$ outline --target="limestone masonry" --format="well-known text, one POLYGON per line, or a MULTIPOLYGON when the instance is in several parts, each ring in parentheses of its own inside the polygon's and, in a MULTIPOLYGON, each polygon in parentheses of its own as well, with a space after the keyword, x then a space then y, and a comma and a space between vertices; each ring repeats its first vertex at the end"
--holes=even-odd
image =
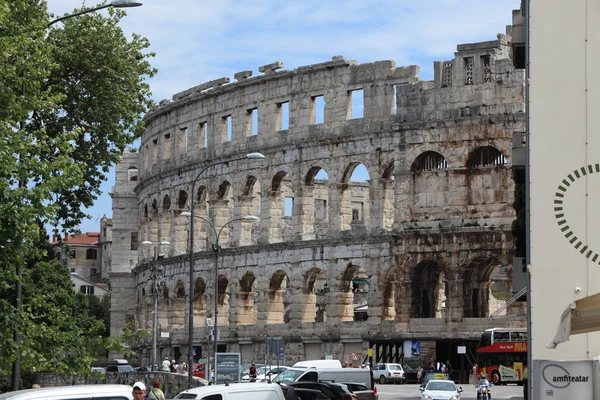
MULTIPOLYGON (((281 61, 260 67, 258 77, 247 71, 199 85, 160 102, 145 117, 146 130, 138 153, 126 153, 117 168, 113 199, 112 287, 111 328, 115 334, 131 319, 149 330, 152 325, 152 283, 149 270, 157 254, 164 273, 158 302, 159 356, 184 357, 188 353, 189 239, 189 211, 192 183, 200 171, 211 163, 236 159, 207 169, 195 185, 194 271, 193 308, 196 357, 206 357, 208 330, 205 319, 213 314, 215 291, 218 295, 219 351, 241 352, 243 362, 263 361, 265 337, 282 337, 285 341, 285 365, 304 359, 332 357, 346 362, 354 351, 361 363, 373 347, 373 361, 395 361, 417 357, 421 363, 450 359, 457 369, 462 364, 455 347, 466 346, 472 351, 484 328, 524 325, 521 301, 500 312, 513 293, 512 282, 514 183, 511 170, 513 134, 524 131, 524 72, 514 69, 510 56, 510 36, 499 34, 496 41, 459 45, 453 60, 434 63, 434 81, 420 81, 418 66, 396 67, 392 60, 361 64, 336 56, 331 61, 284 71, 281 61), (232 221, 220 234, 219 243, 223 248, 215 283, 212 245, 217 241, 206 220, 219 229, 231 220, 255 214, 260 221, 232 221), (403 354, 405 340, 420 343, 420 352, 403 354), (266 155, 264 160, 239 159, 254 151, 266 155), (369 174, 361 180, 352 175, 360 164, 369 174), (170 245, 144 247, 142 241, 158 242, 166 239, 170 245), (496 309, 501 317, 489 318, 496 309)), ((137 349, 141 364, 149 363, 150 339, 137 349)))

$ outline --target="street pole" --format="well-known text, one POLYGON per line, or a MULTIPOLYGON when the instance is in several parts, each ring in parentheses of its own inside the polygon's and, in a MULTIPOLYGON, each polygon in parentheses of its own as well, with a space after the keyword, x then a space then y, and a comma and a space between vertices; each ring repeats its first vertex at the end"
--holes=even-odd
POLYGON ((151 370, 156 372, 157 368, 157 320, 158 298, 158 292, 157 294, 158 287, 155 276, 153 286, 154 293, 153 294, 153 316, 152 339, 152 359, 151 370))
MULTIPOLYGON (((206 222, 211 229, 215 236, 215 242, 212 246, 214 257, 214 297, 215 295, 214 304, 214 317, 213 322, 214 330, 213 345, 214 343, 213 354, 216 363, 216 358, 218 342, 218 319, 217 315, 218 311, 218 262, 221 248, 219 242, 220 235, 224 228, 236 221, 249 221, 256 222, 259 218, 255 216, 247 216, 233 219, 224 224, 218 232, 213 222, 201 216, 194 215, 190 212, 182 212, 180 215, 190 217, 192 221, 196 218, 199 218, 206 222)), ((216 374, 213 374, 213 383, 216 384, 216 374)), ((191 239, 190 242, 194 242, 191 239)), ((209 359, 209 365, 210 363, 210 357, 209 359)), ((210 342, 209 347, 210 349, 210 342)))
POLYGON ((152 343, 151 366, 152 371, 157 371, 157 325, 158 303, 158 280, 161 276, 162 272, 159 268, 158 264, 159 256, 159 245, 170 245, 170 242, 164 240, 159 242, 143 241, 142 245, 146 246, 155 244, 154 251, 154 258, 153 263, 150 268, 150 278, 152 279, 153 295, 153 308, 152 331, 152 343))
MULTIPOLYGON (((193 318, 194 269, 194 218, 190 217, 189 247, 189 275, 188 318, 188 387, 192 387, 193 373, 193 318)), ((241 157, 224 161, 220 161, 209 164, 199 172, 192 183, 192 186, 190 196, 190 208, 189 215, 193 216, 194 212, 194 200, 196 184, 205 171, 214 166, 244 159, 265 159, 264 155, 260 153, 251 153, 241 157)), ((210 369, 210 359, 208 363, 210 369)), ((216 322, 214 325, 216 330, 216 322)))
POLYGON ((218 347, 218 339, 219 335, 217 317, 218 319, 218 297, 219 293, 218 272, 218 263, 220 250, 219 243, 219 236, 217 235, 216 239, 216 243, 213 247, 214 259, 214 279, 215 277, 214 286, 215 290, 214 297, 215 295, 214 304, 214 327, 213 352, 215 360, 215 374, 213 374, 213 384, 217 384, 216 371, 216 366, 218 347))

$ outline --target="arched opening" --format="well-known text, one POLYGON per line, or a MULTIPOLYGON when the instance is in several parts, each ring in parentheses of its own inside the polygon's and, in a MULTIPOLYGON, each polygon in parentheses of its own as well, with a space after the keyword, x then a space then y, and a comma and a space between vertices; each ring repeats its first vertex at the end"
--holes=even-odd
POLYGON ((193 299, 194 315, 194 326, 204 326, 205 324, 206 309, 208 304, 208 301, 206 293, 206 282, 200 277, 196 279, 194 286, 194 295, 193 299))
POLYGON ((254 300, 256 293, 254 290, 254 286, 256 279, 252 272, 246 272, 239 282, 239 288, 237 296, 237 323, 240 325, 252 325, 256 323, 256 316, 254 304, 254 300))
POLYGON ((261 242, 274 243, 293 239, 294 227, 292 219, 295 199, 290 177, 285 170, 281 170, 274 175, 270 183, 270 193, 266 196, 262 197, 263 206, 261 208, 261 242))
POLYGON ((370 222, 371 203, 369 182, 370 178, 367 168, 361 163, 357 162, 352 162, 347 166, 342 179, 343 188, 341 193, 342 199, 342 210, 350 210, 349 215, 343 214, 342 230, 352 229, 355 228, 359 229, 364 226, 368 226, 370 222))
MULTIPOLYGON (((236 218, 241 218, 245 216, 255 216, 260 217, 261 207, 260 183, 255 176, 247 176, 245 185, 242 190, 242 194, 238 200, 236 218)), ((233 242, 240 246, 252 245, 257 243, 260 229, 259 224, 241 221, 236 223, 233 233, 234 237, 233 242)))
POLYGON ((304 186, 301 193, 301 203, 303 209, 300 216, 301 222, 298 231, 302 238, 307 239, 316 239, 327 236, 329 229, 329 198, 330 186, 329 177, 326 171, 320 166, 313 166, 308 171, 304 179, 304 186))
MULTIPOLYGON (((194 251, 204 250, 208 249, 208 233, 206 222, 201 218, 195 218, 194 223, 194 251)), ((193 211, 195 216, 199 216, 204 218, 208 218, 207 190, 205 185, 200 185, 196 191, 194 201, 195 202, 193 211)))
POLYGON ((218 280, 218 319, 217 321, 219 326, 225 326, 229 324, 229 282, 227 278, 223 275, 219 275, 218 280))
POLYGON ((446 287, 444 279, 443 269, 436 261, 430 260, 424 260, 414 267, 411 285, 412 292, 411 301, 411 318, 439 318, 446 313, 440 300, 446 295, 446 287))
POLYGON ((340 321, 366 321, 368 318, 368 295, 370 288, 368 274, 358 265, 349 264, 346 269, 343 275, 340 287, 340 321))
POLYGON ((468 205, 476 205, 506 203, 509 201, 509 192, 503 188, 509 187, 512 179, 512 175, 509 168, 503 168, 506 164, 506 159, 498 149, 490 146, 476 148, 469 156, 467 163, 467 169, 468 205))
MULTIPOLYGON (((171 201, 169 195, 165 195, 163 198, 162 208, 162 212, 160 216, 159 233, 159 241, 166 237, 169 242, 173 243, 173 239, 171 237, 171 201)), ((164 245, 165 249, 159 249, 162 251, 171 251, 172 247, 170 246, 165 246, 164 245)))
POLYGON ((427 151, 416 158, 412 165, 411 170, 413 173, 413 203, 415 209, 424 208, 442 207, 447 205, 448 181, 448 177, 447 173, 448 163, 444 156, 436 152, 431 151, 427 151))
POLYGON ((130 166, 127 171, 127 180, 131 182, 138 181, 139 172, 137 167, 133 166, 130 166))
POLYGON ((286 297, 288 279, 286 273, 281 270, 277 270, 271 277, 269 285, 267 312, 267 324, 276 324, 287 323, 286 319, 289 309, 289 299, 284 298, 286 297))
POLYGON ((481 256, 475 258, 463 269, 464 301, 464 316, 475 318, 486 318, 499 309, 504 307, 506 300, 510 298, 512 294, 512 278, 505 267, 496 257, 490 256, 481 256))
POLYGON ((382 295, 382 320, 387 321, 391 321, 395 320, 397 312, 395 307, 396 299, 396 291, 397 279, 396 275, 397 271, 395 265, 389 269, 383 278, 383 287, 381 291, 382 295))
POLYGON ((327 306, 329 301, 328 296, 330 289, 328 286, 326 274, 320 269, 315 267, 307 271, 305 275, 305 282, 303 292, 303 301, 301 305, 301 310, 302 322, 326 322, 327 318, 327 306))

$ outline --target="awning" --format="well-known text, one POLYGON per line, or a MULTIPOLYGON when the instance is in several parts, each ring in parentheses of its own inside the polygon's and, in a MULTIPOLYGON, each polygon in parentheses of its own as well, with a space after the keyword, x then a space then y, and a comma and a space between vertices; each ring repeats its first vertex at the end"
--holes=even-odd
POLYGON ((551 349, 555 348, 558 344, 569 340, 570 335, 592 332, 596 331, 600 331, 600 293, 586 297, 569 304, 567 308, 562 314, 557 332, 553 340, 545 346, 551 349))

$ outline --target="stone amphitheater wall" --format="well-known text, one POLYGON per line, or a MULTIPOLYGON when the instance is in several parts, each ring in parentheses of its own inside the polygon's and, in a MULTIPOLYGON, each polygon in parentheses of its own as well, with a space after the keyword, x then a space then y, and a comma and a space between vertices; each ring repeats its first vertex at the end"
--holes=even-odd
MULTIPOLYGON (((218 291, 220 342, 230 351, 241 351, 243 360, 260 359, 265 337, 285 337, 289 363, 321 353, 345 360, 352 351, 365 355, 366 349, 380 343, 422 340, 475 340, 484 328, 499 324, 487 318, 500 304, 492 293, 492 271, 501 271, 506 283, 512 276, 512 232, 514 188, 511 171, 512 137, 524 128, 524 74, 511 66, 508 36, 501 35, 494 41, 458 46, 454 60, 434 63, 434 81, 420 81, 418 66, 396 67, 392 60, 361 64, 337 56, 328 62, 281 72, 282 62, 260 67, 263 75, 252 77, 250 70, 235 74, 236 83, 224 77, 183 91, 153 107, 145 117, 146 128, 138 155, 127 154, 118 170, 113 197, 113 228, 120 243, 113 243, 113 272, 131 271, 135 284, 116 285, 118 298, 113 299, 115 321, 137 320, 141 327, 151 327, 152 295, 149 267, 153 264, 154 245, 132 250, 134 230, 139 241, 170 241, 156 252, 166 257, 158 261, 166 274, 159 295, 158 315, 160 330, 170 334, 160 342, 161 352, 187 351, 189 217, 181 214, 190 208, 190 195, 194 194, 196 221, 194 232, 194 345, 205 346, 208 335, 205 318, 213 313, 214 294, 218 291), (215 283, 211 245, 216 241, 203 217, 217 227, 228 225, 219 238, 224 251, 219 261, 219 283, 215 283), (357 181, 352 175, 361 164, 368 173, 367 180, 357 181), (259 215, 260 221, 254 224, 244 221, 228 222, 246 215, 259 215), (264 153, 265 160, 243 159, 245 153, 264 153), (131 180, 132 168, 136 170, 136 181, 131 180)), ((501 298, 511 297, 511 284, 505 284, 501 298)), ((140 347, 140 357, 147 357, 148 344, 140 347)))

